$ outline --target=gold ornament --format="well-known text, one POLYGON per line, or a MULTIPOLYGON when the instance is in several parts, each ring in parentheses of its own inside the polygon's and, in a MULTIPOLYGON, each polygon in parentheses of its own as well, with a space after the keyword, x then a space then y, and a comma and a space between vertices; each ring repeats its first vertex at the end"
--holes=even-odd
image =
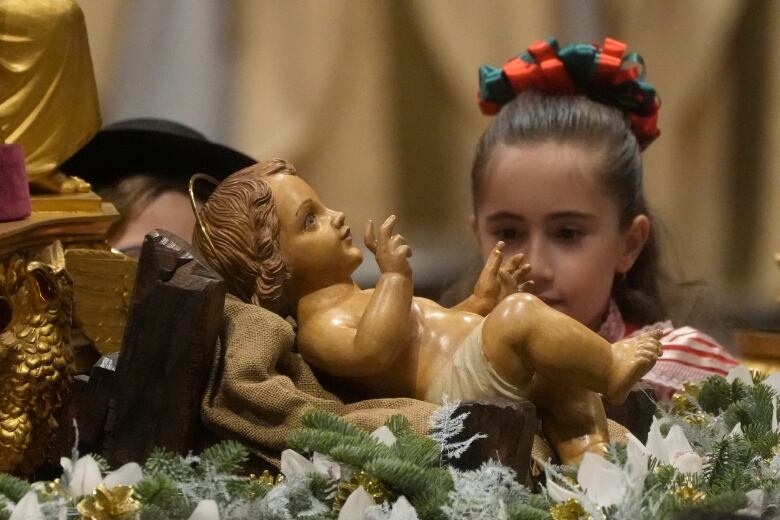
POLYGON ((68 493, 63 487, 60 479, 59 478, 52 481, 44 483, 44 487, 41 493, 50 500, 59 497, 68 498, 68 493))
POLYGON ((701 502, 706 498, 706 494, 702 490, 697 488, 690 483, 686 483, 673 489, 672 493, 681 503, 690 504, 695 504, 701 502))
POLYGON ((706 424, 706 419, 705 415, 696 403, 700 391, 701 385, 693 382, 685 382, 681 391, 675 393, 672 397, 672 412, 690 424, 697 425, 702 425, 706 424))
POLYGON ((138 265, 137 261, 125 255, 94 248, 69 248, 65 253, 66 268, 73 281, 74 302, 73 315, 74 322, 100 353, 104 355, 119 351, 126 323, 138 265))
POLYGON ((15 254, 0 262, 0 374, 0 471, 28 473, 43 460, 57 426, 54 415, 66 399, 73 373, 73 351, 70 342, 70 329, 72 298, 72 282, 64 268, 64 255, 61 243, 56 241, 35 256, 15 254))
MULTIPOLYGON (((249 477, 250 485, 256 482, 263 486, 268 487, 273 487, 279 484, 285 480, 284 474, 279 473, 274 477, 268 470, 264 470, 260 476, 254 474, 250 474, 249 477)), ((252 494, 254 498, 254 493, 252 493, 252 494)))
POLYGON ((258 476, 253 473, 249 473, 249 498, 252 499, 259 497, 260 493, 255 486, 258 484, 264 488, 273 487, 283 482, 284 482, 284 476, 280 473, 274 477, 267 469, 258 476))
POLYGON ((101 483, 95 490, 92 496, 86 497, 76 506, 81 515, 81 520, 128 520, 140 507, 140 503, 133 498, 133 488, 129 486, 116 486, 109 490, 101 483))
POLYGON ((552 507, 549 512, 553 520, 591 520, 592 517, 587 513, 581 504, 577 499, 572 498, 567 500, 567 501, 552 507))
POLYGON ((348 482, 343 481, 339 483, 338 488, 333 505, 333 510, 337 512, 340 511, 344 503, 352 492, 354 492, 358 487, 362 486, 367 493, 379 504, 388 501, 392 498, 390 491, 377 479, 371 477, 362 470, 358 470, 348 482))
POLYGON ((82 179, 68 176, 59 171, 58 167, 92 138, 99 128, 101 122, 96 87, 83 12, 73 0, 4 0, 2 4, 3 44, 0 48, 0 81, 4 94, 0 100, 0 113, 4 117, 0 129, 0 142, 21 144, 25 149, 27 173, 31 184, 53 193, 89 192, 90 184, 82 179))

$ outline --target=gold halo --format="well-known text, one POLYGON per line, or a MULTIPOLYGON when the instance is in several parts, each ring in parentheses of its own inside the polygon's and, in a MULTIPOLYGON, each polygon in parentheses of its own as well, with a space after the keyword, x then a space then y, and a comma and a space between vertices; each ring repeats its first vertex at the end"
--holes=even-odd
POLYGON ((206 228, 202 220, 195 201, 194 188, 196 181, 200 180, 204 180, 212 184, 215 188, 219 186, 220 182, 213 177, 202 173, 196 173, 189 179, 188 188, 189 195, 192 209, 200 228, 213 253, 216 253, 216 249, 206 228))

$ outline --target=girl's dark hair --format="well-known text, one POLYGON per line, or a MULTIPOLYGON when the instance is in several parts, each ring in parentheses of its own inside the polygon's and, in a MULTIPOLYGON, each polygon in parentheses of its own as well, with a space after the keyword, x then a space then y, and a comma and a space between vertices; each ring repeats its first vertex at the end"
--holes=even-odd
MULTIPOLYGON (((580 143, 599 147, 604 153, 604 176, 605 186, 619 206, 619 220, 621 228, 626 229, 637 215, 644 214, 653 220, 645 201, 642 185, 642 164, 639 145, 632 131, 628 117, 618 109, 591 100, 584 96, 556 95, 526 90, 504 106, 495 117, 478 142, 471 173, 472 195, 475 213, 481 196, 482 182, 493 151, 499 145, 513 145, 548 141, 580 143)), ((664 319, 664 309, 659 292, 660 265, 655 226, 651 225, 650 235, 637 260, 625 277, 616 276, 612 295, 626 320, 644 324, 664 319)))

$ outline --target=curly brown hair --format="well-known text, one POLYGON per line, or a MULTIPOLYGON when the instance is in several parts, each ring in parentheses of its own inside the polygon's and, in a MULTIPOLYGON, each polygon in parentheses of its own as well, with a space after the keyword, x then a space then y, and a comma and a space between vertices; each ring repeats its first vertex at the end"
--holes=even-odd
POLYGON ((200 210, 200 216, 204 229, 197 225, 193 238, 193 247, 226 281, 228 292, 246 302, 261 306, 282 315, 288 314, 286 288, 290 275, 283 257, 280 244, 280 228, 270 187, 264 178, 274 174, 297 175, 293 165, 281 158, 259 163, 234 173, 221 182, 200 210), (204 231, 208 233, 208 237, 203 236, 204 231))

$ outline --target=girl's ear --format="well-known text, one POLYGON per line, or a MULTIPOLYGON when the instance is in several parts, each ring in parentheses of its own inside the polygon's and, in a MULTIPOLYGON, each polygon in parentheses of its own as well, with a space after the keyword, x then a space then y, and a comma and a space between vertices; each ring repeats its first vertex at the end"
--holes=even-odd
POLYGON ((642 250, 649 236, 651 228, 651 224, 649 219, 646 215, 642 214, 636 216, 625 233, 623 241, 623 250, 617 264, 617 272, 621 274, 625 274, 631 269, 642 250))

